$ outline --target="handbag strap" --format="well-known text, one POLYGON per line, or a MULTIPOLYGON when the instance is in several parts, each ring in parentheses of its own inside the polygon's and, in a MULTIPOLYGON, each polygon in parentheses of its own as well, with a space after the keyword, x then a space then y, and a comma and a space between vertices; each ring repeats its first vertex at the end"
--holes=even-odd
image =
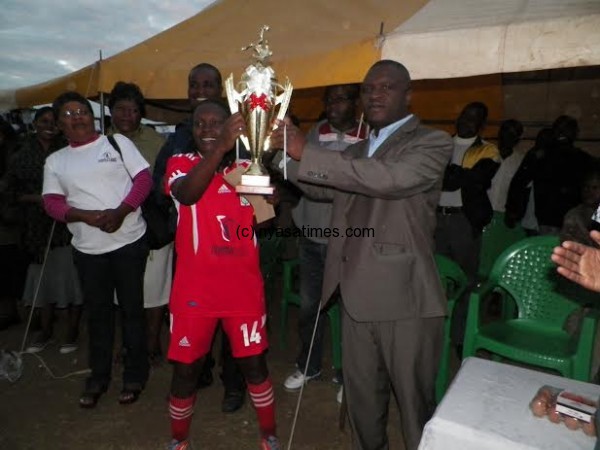
POLYGON ((125 168, 125 169, 133 181, 133 178, 127 169, 127 168, 124 163, 122 152, 116 140, 113 135, 108 135, 106 136, 109 142, 112 146, 118 153, 125 168))
POLYGON ((123 160, 121 150, 116 140, 113 135, 107 135, 107 138, 109 142, 112 146, 119 154, 122 160, 123 160))

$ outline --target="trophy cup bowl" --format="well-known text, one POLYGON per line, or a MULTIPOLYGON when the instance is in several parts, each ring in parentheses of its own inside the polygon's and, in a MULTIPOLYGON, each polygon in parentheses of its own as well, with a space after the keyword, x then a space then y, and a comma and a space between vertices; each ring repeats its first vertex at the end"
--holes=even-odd
POLYGON ((272 54, 264 37, 264 32, 268 30, 268 26, 262 26, 260 33, 260 40, 256 43, 252 43, 241 50, 253 49, 255 62, 246 68, 238 85, 241 91, 235 89, 232 74, 225 81, 225 89, 231 113, 240 112, 245 122, 248 135, 239 137, 251 154, 251 164, 242 175, 241 182, 236 188, 237 193, 270 195, 274 193, 274 188, 270 183, 270 178, 268 172, 262 164, 263 155, 268 149, 268 139, 274 127, 275 119, 282 120, 287 110, 293 89, 288 79, 283 87, 278 83, 274 71, 266 62, 267 58, 272 54))

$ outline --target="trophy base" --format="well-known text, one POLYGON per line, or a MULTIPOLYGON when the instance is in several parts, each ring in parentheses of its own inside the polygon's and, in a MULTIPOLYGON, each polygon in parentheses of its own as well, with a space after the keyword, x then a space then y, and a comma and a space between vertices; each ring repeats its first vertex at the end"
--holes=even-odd
POLYGON ((236 192, 244 194, 272 195, 274 191, 274 187, 270 183, 270 179, 269 175, 251 175, 243 174, 241 177, 241 183, 236 186, 236 192))
POLYGON ((236 186, 236 192, 240 194, 247 194, 268 195, 272 195, 274 192, 274 186, 250 186, 241 184, 236 186))
POLYGON ((245 186, 268 187, 270 186, 270 176, 262 174, 242 174, 241 178, 241 182, 240 184, 245 186))

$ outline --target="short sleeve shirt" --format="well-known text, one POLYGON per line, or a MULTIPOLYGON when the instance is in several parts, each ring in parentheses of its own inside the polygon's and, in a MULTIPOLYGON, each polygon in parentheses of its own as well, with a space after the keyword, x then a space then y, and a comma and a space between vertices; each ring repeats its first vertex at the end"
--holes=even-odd
MULTIPOLYGON (((200 199, 193 205, 187 206, 175 201, 178 212, 178 221, 175 242, 177 262, 170 301, 171 313, 216 317, 230 317, 264 313, 264 301, 263 282, 260 269, 257 242, 253 232, 254 209, 246 198, 236 193, 235 188, 226 181, 223 174, 235 167, 231 167, 223 173, 216 173, 200 199)), ((179 178, 184 177, 202 159, 198 154, 176 154, 168 160, 165 181, 165 191, 170 196, 172 183, 179 178)))
MULTIPOLYGON (((78 147, 68 146, 48 156, 44 167, 43 194, 57 194, 65 196, 68 206, 85 210, 101 210, 117 208, 127 196, 133 185, 132 179, 143 170, 148 169, 149 165, 131 141, 124 136, 116 133, 115 138, 121 150, 120 155, 104 135, 92 142, 78 147)), ((103 254, 117 249, 136 241, 144 235, 146 227, 139 208, 126 216, 120 228, 111 234, 81 222, 67 223, 69 230, 73 235, 72 245, 81 252, 91 254, 103 254)))

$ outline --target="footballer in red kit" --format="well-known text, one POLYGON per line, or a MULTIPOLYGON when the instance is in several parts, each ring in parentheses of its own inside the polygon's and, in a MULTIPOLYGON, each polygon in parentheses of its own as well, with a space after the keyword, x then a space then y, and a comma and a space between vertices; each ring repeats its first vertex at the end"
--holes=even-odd
MULTIPOLYGON (((265 311, 263 282, 259 264, 259 253, 256 239, 252 236, 242 237, 240 229, 251 229, 254 221, 254 211, 248 200, 236 193, 235 188, 225 180, 224 174, 236 168, 233 164, 214 176, 198 202, 189 206, 183 205, 176 201, 178 213, 178 223, 175 242, 178 259, 169 306, 172 316, 172 343, 169 349, 169 358, 190 363, 207 352, 211 344, 217 320, 207 320, 205 326, 198 327, 199 318, 222 319, 226 330, 233 321, 232 333, 228 332, 235 358, 260 353, 268 347, 265 331, 265 311), (183 345, 179 345, 177 341, 184 338, 183 345), (193 334, 195 345, 191 345, 193 334)), ((169 161, 167 167, 167 194, 174 181, 186 175, 202 158, 201 154, 192 153, 175 155, 169 161)))
POLYGON ((236 140, 246 129, 244 121, 240 114, 230 115, 227 107, 219 101, 205 100, 198 105, 193 116, 193 134, 196 151, 172 156, 168 162, 164 181, 166 193, 173 197, 178 213, 178 218, 175 244, 177 259, 169 306, 171 314, 171 333, 168 354, 173 366, 169 405, 172 441, 168 448, 184 449, 189 447, 189 433, 196 397, 198 376, 211 346, 216 327, 220 323, 231 344, 232 353, 241 370, 258 419, 261 449, 279 449, 276 433, 273 387, 269 376, 265 354, 267 347, 265 302, 257 239, 247 230, 253 230, 255 211, 246 198, 236 193, 235 188, 225 178, 227 173, 236 168, 232 150, 236 140))

